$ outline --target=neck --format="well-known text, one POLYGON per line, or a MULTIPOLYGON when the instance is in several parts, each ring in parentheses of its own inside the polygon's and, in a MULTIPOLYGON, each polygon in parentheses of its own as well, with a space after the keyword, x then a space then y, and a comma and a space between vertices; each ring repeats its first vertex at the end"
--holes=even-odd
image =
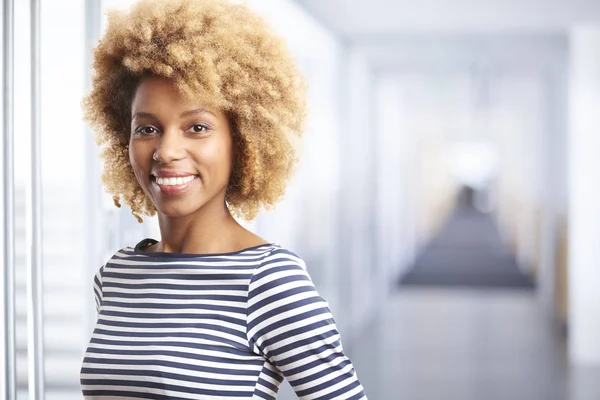
POLYGON ((156 251, 165 252, 200 254, 227 252, 234 246, 236 233, 242 228, 233 217, 223 202, 212 207, 208 203, 194 214, 181 217, 171 217, 159 213, 159 222, 161 237, 161 241, 157 246, 156 251))

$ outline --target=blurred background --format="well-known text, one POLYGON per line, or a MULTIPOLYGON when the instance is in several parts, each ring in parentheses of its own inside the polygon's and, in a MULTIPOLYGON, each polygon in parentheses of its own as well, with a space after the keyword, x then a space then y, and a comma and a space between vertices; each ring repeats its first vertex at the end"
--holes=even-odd
MULTIPOLYGON (((262 213, 249 227, 268 240, 290 248, 304 258, 317 288, 330 304, 347 351, 370 399, 434 400, 447 399, 599 400, 600 392, 600 0, 248 0, 248 4, 264 16, 287 41, 308 81, 310 111, 300 165, 284 200, 274 211, 262 213)), ((138 224, 127 209, 117 209, 100 185, 100 163, 91 130, 83 123, 80 102, 89 87, 91 51, 104 29, 106 9, 130 7, 131 0, 41 0, 42 253, 45 392, 46 399, 80 399, 79 368, 96 318, 92 288, 92 275, 117 250, 147 237, 159 238, 155 218, 138 224)), ((14 9, 15 271, 18 399, 27 399, 26 254, 28 181, 31 170, 30 2, 18 0, 14 9)), ((295 399, 286 383, 279 398, 295 399)), ((2 334, 6 334, 6 315, 2 315, 2 334)))

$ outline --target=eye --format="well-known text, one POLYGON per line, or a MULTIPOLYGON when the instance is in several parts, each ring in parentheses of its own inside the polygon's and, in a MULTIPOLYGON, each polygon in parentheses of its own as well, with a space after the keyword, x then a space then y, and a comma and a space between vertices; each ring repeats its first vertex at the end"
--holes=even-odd
POLYGON ((143 136, 148 136, 157 133, 157 129, 152 126, 141 126, 135 130, 135 133, 140 135, 143 136))
POLYGON ((189 131, 193 133, 205 133, 208 129, 208 127, 204 125, 200 124, 195 124, 190 127, 189 131))

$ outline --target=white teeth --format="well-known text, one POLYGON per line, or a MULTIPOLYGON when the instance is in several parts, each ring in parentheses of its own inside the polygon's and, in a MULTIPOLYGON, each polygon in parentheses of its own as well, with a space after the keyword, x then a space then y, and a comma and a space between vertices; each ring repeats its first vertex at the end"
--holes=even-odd
POLYGON ((195 180, 195 176, 188 176, 184 177, 180 177, 174 178, 176 177, 166 178, 156 177, 156 182, 158 185, 167 186, 182 185, 191 182, 194 178, 195 180))

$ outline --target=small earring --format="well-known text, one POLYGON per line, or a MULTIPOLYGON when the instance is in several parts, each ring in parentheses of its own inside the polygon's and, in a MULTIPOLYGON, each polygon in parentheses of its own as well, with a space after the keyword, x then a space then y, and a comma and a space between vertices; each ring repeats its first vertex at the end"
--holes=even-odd
POLYGON ((152 156, 152 159, 157 162, 159 161, 158 156, 158 155, 155 151, 152 156))

